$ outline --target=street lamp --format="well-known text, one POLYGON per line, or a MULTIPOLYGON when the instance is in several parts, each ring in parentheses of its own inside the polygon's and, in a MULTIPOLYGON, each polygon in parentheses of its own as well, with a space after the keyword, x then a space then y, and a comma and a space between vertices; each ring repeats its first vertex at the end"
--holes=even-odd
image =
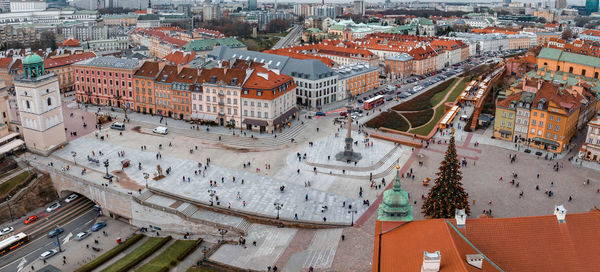
POLYGON ((277 219, 281 218, 280 217, 280 211, 282 208, 283 207, 283 203, 276 203, 278 202, 274 203, 274 206, 277 211, 277 219))
POLYGON ((75 166, 76 164, 77 166, 76 159, 77 153, 75 151, 71 151, 71 154, 73 158, 75 166))
POLYGON ((145 181, 145 187, 148 188, 148 186, 147 181, 149 177, 149 173, 144 172, 143 174, 145 181))
POLYGON ((351 210, 349 210, 348 213, 351 214, 351 226, 354 226, 354 214, 358 213, 357 212, 357 210, 355 209, 351 210))
POLYGON ((210 202, 210 206, 213 206, 213 198, 216 194, 216 190, 210 189, 209 188, 208 192, 211 199, 210 202))
POLYGON ((222 240, 221 238, 221 243, 225 242, 224 241, 224 235, 229 231, 225 229, 218 229, 219 234, 220 233, 222 240))
POLYGON ((211 250, 208 247, 204 246, 202 246, 202 250, 201 248, 203 254, 203 258, 202 261, 204 262, 206 261, 206 257, 207 253, 211 250))
POLYGON ((103 177, 106 179, 111 179, 112 177, 113 176, 109 174, 108 170, 109 164, 109 160, 107 159, 103 162, 106 169, 106 175, 103 177))

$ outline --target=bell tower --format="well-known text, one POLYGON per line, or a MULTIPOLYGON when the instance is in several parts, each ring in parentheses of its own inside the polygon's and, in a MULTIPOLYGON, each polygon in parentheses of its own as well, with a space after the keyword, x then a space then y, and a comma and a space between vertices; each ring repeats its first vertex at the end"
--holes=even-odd
POLYGON ((378 206, 378 221, 402 221, 409 222, 413 220, 412 207, 409 202, 408 193, 402 189, 401 185, 400 176, 400 166, 396 166, 397 173, 395 179, 393 183, 393 188, 388 190, 384 191, 382 203, 378 206))
POLYGON ((47 156, 54 150, 67 143, 63 117, 60 93, 59 88, 58 77, 53 73, 46 74, 44 68, 43 59, 38 55, 33 53, 23 59, 24 76, 14 81, 15 90, 16 94, 23 134, 27 148, 32 152, 47 156))

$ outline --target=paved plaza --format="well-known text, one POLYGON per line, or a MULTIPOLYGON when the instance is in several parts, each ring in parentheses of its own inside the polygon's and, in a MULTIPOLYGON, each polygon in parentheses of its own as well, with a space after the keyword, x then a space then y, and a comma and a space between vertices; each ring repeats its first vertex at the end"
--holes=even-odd
MULTIPOLYGON (((417 150, 372 138, 373 146, 365 146, 363 134, 353 131, 351 136, 359 142, 355 149, 363 154, 363 159, 355 165, 334 160, 332 156, 343 149, 344 129, 332 124, 332 117, 307 120, 295 143, 286 143, 273 148, 261 148, 275 138, 257 135, 256 148, 243 150, 229 147, 227 143, 235 141, 237 136, 226 135, 227 129, 198 134, 176 132, 165 136, 153 135, 148 130, 159 120, 138 121, 135 114, 122 137, 117 130, 104 129, 98 134, 109 137, 104 140, 97 139, 93 133, 77 139, 53 154, 57 167, 63 167, 73 161, 71 151, 76 151, 78 164, 95 170, 88 178, 104 182, 100 177, 105 170, 102 164, 81 163, 93 150, 100 161, 110 158, 110 172, 120 172, 119 160, 130 159, 133 164, 124 170, 124 174, 132 184, 109 185, 124 191, 134 191, 145 186, 142 172, 155 173, 157 163, 165 171, 169 166, 173 171, 160 181, 148 180, 149 186, 207 203, 210 199, 207 191, 214 188, 224 209, 231 203, 231 208, 271 217, 275 216, 274 202, 284 202, 281 217, 291 220, 297 212, 300 220, 321 221, 325 215, 328 222, 355 223, 354 227, 319 230, 289 228, 252 224, 247 228, 246 247, 225 244, 211 256, 212 260, 248 269, 265 270, 268 265, 287 271, 304 271, 311 266, 317 271, 366 271, 370 269, 373 251, 373 236, 376 211, 383 189, 370 188, 369 177, 372 173, 378 186, 384 177, 389 189, 395 174, 393 165, 400 164, 402 175, 412 169, 415 179, 402 178, 402 187, 409 193, 415 220, 425 219, 421 213, 422 195, 426 195, 430 187, 423 186, 422 180, 428 177, 433 179, 446 150, 449 130, 435 136, 436 142, 417 150), (203 170, 208 157, 212 161, 204 176, 193 171, 203 170), (358 208, 357 214, 348 213, 349 203, 358 208), (214 133, 224 137, 222 142, 210 135, 214 133), (362 200, 370 200, 371 206, 362 205, 362 200), (217 182, 217 187, 210 188, 210 180, 217 182), (141 124, 143 129, 136 131, 131 128, 141 124), (320 208, 327 204, 328 210, 322 213, 320 208), (118 151, 125 151, 124 158, 117 155, 118 151), (306 159, 298 160, 297 153, 303 157, 306 152, 306 159), (363 197, 359 197, 359 188, 363 188, 363 197), (163 158, 155 159, 159 151, 163 158), (138 170, 138 162, 142 163, 142 170, 138 170), (284 193, 279 190, 285 184, 284 193), (139 149, 144 144, 147 150, 139 149), (241 199, 236 199, 239 190, 241 199), (98 156, 100 149, 104 155, 98 156), (309 200, 304 199, 308 192, 309 200)), ((600 172, 572 163, 566 160, 575 154, 576 149, 553 160, 524 153, 522 147, 515 147, 513 143, 492 139, 490 129, 469 133, 457 128, 456 136, 458 157, 467 161, 467 167, 462 167, 464 188, 469 194, 472 218, 480 216, 484 210, 491 210, 494 217, 534 216, 552 214, 555 205, 564 204, 569 213, 585 212, 596 206, 600 208, 600 172), (510 163, 509 154, 517 154, 517 163, 510 163), (552 167, 557 161, 561 167, 557 173, 552 167), (511 184, 513 170, 519 177, 511 184), (553 197, 547 196, 546 191, 553 191, 553 197), (590 178, 590 185, 582 184, 590 178)), ((228 225, 244 224, 240 218, 233 216, 219 216, 207 211, 194 214, 202 218, 210 218, 228 225)), ((146 201, 161 206, 174 206, 172 199, 154 195, 146 201)), ((462 127, 465 123, 456 119, 453 127, 462 127)), ((186 122, 170 120, 169 125, 179 122, 182 130, 186 122)))

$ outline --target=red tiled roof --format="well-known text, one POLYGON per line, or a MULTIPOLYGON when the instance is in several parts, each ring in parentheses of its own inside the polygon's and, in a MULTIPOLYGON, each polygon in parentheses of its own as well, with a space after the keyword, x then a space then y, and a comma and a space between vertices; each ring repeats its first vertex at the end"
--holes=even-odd
POLYGON ((44 68, 47 69, 62 66, 71 64, 82 61, 88 59, 96 57, 96 54, 93 52, 85 52, 83 53, 71 54, 71 55, 55 57, 48 58, 44 59, 44 68))
POLYGON ((156 78, 157 75, 160 71, 160 67, 158 62, 148 61, 146 61, 134 74, 134 76, 139 77, 156 78))
POLYGON ((61 44, 62 47, 79 47, 80 45, 80 41, 74 38, 71 38, 69 39, 64 40, 61 44))
POLYGON ((514 101, 518 101, 517 102, 521 99, 521 96, 522 92, 517 92, 519 93, 512 94, 503 100, 498 102, 496 105, 496 107, 509 108, 510 104, 514 101))
POLYGON ((333 67, 336 63, 334 61, 328 58, 314 55, 303 54, 301 53, 291 52, 285 49, 276 49, 274 50, 266 50, 262 52, 266 53, 275 54, 277 55, 286 56, 293 58, 300 59, 314 59, 319 60, 329 67, 333 67))
POLYGON ((203 69, 200 74, 198 78, 198 83, 206 83, 211 82, 211 78, 214 77, 217 82, 222 81, 229 85, 232 81, 233 78, 237 78, 237 83, 236 81, 235 86, 241 86, 246 76, 246 68, 229 68, 228 63, 223 63, 224 67, 220 68, 216 67, 211 69, 203 69))
POLYGON ((409 222, 376 222, 373 269, 380 268, 380 271, 419 271, 422 265, 424 251, 432 252, 440 250, 441 256, 440 271, 498 271, 495 265, 504 271, 597 271, 600 266, 598 255, 600 236, 600 212, 593 210, 587 213, 567 214, 564 224, 559 223, 555 215, 508 218, 487 218, 467 219, 465 227, 457 228, 455 220, 434 219, 409 222), (482 270, 476 269, 466 262, 466 254, 476 254, 478 249, 485 257, 482 270), (381 248, 378 242, 381 236, 381 248), (377 256, 380 247, 381 256, 377 256))
POLYGON ((176 78, 178 73, 177 68, 177 66, 171 65, 165 65, 162 70, 159 74, 155 79, 155 82, 164 83, 172 83, 175 79, 176 78))
POLYGON ((198 77, 198 69, 194 68, 185 67, 179 72, 174 80, 174 82, 187 83, 194 83, 198 77))
POLYGON ((185 52, 177 50, 166 56, 164 58, 169 61, 175 65, 181 65, 186 64, 192 61, 196 57, 196 53, 192 51, 190 52, 185 52))
POLYGON ((13 58, 11 57, 3 57, 5 58, 0 58, 0 69, 8 69, 10 65, 13 61, 13 58))
POLYGON ((438 55, 436 51, 430 46, 422 46, 414 48, 408 52, 413 58, 415 60, 421 60, 426 59, 433 56, 437 56, 438 55))
POLYGON ((583 31, 582 34, 590 35, 595 36, 600 36, 600 32, 599 30, 587 29, 583 31))
POLYGON ((137 32, 141 32, 146 34, 147 35, 158 38, 159 39, 168 43, 175 45, 179 48, 182 47, 188 43, 187 41, 180 39, 172 37, 167 34, 161 30, 151 29, 146 29, 140 28, 135 31, 137 32))

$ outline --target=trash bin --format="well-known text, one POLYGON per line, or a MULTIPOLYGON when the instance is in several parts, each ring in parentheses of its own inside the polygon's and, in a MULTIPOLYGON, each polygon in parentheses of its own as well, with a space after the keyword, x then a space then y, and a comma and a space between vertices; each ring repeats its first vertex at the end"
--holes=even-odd
POLYGON ((120 244, 122 241, 121 237, 118 237, 116 240, 117 244, 120 244))

